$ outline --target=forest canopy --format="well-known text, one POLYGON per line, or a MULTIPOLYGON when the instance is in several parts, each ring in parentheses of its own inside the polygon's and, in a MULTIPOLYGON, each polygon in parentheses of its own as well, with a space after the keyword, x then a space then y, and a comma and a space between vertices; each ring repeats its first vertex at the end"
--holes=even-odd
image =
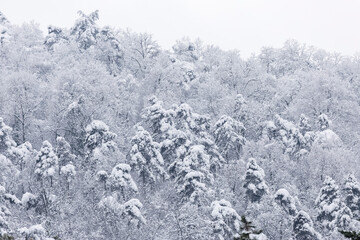
POLYGON ((98 25, 99 12, 86 13, 80 12, 71 29, 51 25, 44 34, 35 23, 13 24, 0 11, 0 239, 215 239, 285 239, 302 240, 355 238, 360 229, 360 63, 360 56, 343 56, 291 40, 286 41, 281 48, 264 47, 259 54, 243 59, 237 50, 228 51, 187 38, 176 41, 171 49, 162 49, 151 34, 98 25))

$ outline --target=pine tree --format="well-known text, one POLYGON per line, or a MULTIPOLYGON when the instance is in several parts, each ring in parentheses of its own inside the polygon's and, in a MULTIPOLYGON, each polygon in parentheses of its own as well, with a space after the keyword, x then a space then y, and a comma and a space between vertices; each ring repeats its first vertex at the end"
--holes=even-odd
POLYGON ((337 229, 346 230, 344 229, 349 229, 350 226, 353 220, 353 215, 349 207, 347 207, 345 203, 341 202, 340 205, 339 210, 336 215, 335 222, 334 222, 337 229))
POLYGON ((153 184, 160 178, 164 179, 167 175, 163 167, 164 165, 164 161, 162 156, 160 152, 160 147, 158 143, 154 142, 152 138, 148 132, 142 127, 138 126, 136 134, 131 141, 132 146, 129 153, 130 161, 130 166, 138 172, 141 179, 144 185, 148 183, 153 184))
POLYGON ((256 228, 253 224, 252 226, 252 222, 247 220, 245 216, 241 216, 241 220, 240 235, 234 237, 233 239, 236 240, 267 240, 267 236, 262 233, 262 230, 255 230, 256 228))
POLYGON ((310 123, 309 124, 309 119, 303 114, 301 114, 300 117, 299 124, 298 124, 301 134, 304 135, 312 129, 310 123))
POLYGON ((68 42, 68 37, 64 34, 63 29, 53 26, 49 25, 51 26, 48 26, 48 34, 45 39, 44 44, 50 52, 54 50, 54 45, 60 43, 64 43, 68 42))
POLYGON ((7 236, 10 231, 9 225, 8 218, 10 219, 11 213, 5 204, 5 197, 4 199, 5 191, 6 191, 4 187, 0 185, 0 240, 2 236, 3 237, 7 236))
POLYGON ((242 148, 246 141, 244 134, 245 128, 242 123, 235 120, 228 116, 224 115, 216 122, 214 128, 213 133, 215 137, 215 142, 220 149, 223 156, 229 161, 229 158, 234 159, 238 159, 242 153, 242 148))
POLYGON ((115 166, 112 171, 109 177, 109 182, 111 191, 113 191, 118 192, 118 196, 120 196, 124 199, 126 199, 126 192, 128 191, 137 192, 138 190, 136 184, 132 178, 130 174, 131 168, 128 164, 120 163, 115 166))
POLYGON ((72 149, 76 155, 80 155, 82 156, 87 153, 84 145, 86 137, 86 128, 91 122, 90 116, 88 116, 86 109, 86 103, 84 95, 80 95, 75 101, 68 105, 68 106, 62 117, 65 123, 65 127, 66 129, 64 137, 69 143, 72 147, 72 149))
POLYGON ((109 131, 109 127, 103 122, 98 120, 94 120, 85 128, 86 134, 85 146, 89 155, 90 154, 97 148, 103 146, 101 145, 106 145, 110 148, 114 144, 113 141, 116 137, 116 134, 109 131))
POLYGON ((322 238, 320 234, 316 232, 315 228, 314 230, 313 222, 310 217, 305 211, 301 210, 297 213, 297 214, 294 219, 293 226, 294 239, 297 240, 321 240, 322 238))
POLYGON ((97 25, 96 22, 99 18, 99 11, 97 10, 87 15, 81 11, 77 12, 80 16, 80 18, 76 20, 75 24, 71 30, 71 34, 78 43, 80 48, 85 50, 92 46, 96 44, 99 37, 100 29, 97 25))
POLYGON ((331 177, 327 176, 324 181, 323 185, 317 198, 315 202, 317 209, 318 214, 317 215, 317 219, 321 224, 322 226, 331 231, 334 230, 336 218, 340 209, 340 204, 341 202, 339 196, 339 187, 331 177))
POLYGON ((17 145, 16 144, 14 140, 13 141, 11 135, 12 129, 12 128, 8 126, 4 123, 3 118, 0 117, 0 153, 4 153, 9 150, 10 150, 17 145))
POLYGON ((233 238, 240 230, 241 223, 241 219, 237 212, 232 208, 231 203, 223 199, 219 201, 214 201, 211 203, 212 211, 211 215, 212 217, 212 221, 213 231, 217 238, 223 240, 221 239, 233 238))
POLYGON ((190 147, 189 151, 183 159, 177 159, 170 165, 169 170, 170 174, 175 178, 177 185, 178 191, 182 198, 182 201, 189 201, 195 204, 201 205, 208 200, 206 200, 209 191, 208 186, 213 185, 214 177, 210 170, 210 157, 205 151, 205 147, 202 145, 195 145, 190 147))
POLYGON ((137 227, 139 227, 142 225, 140 224, 145 224, 146 222, 145 218, 142 215, 141 210, 143 207, 142 203, 137 199, 131 199, 123 204, 124 208, 123 215, 128 218, 128 223, 137 227))
POLYGON ((275 194, 275 200, 284 210, 287 213, 291 216, 295 216, 297 213, 297 209, 295 204, 295 200, 289 193, 286 189, 279 189, 275 194))
POLYGON ((58 158, 59 168, 60 168, 70 163, 70 162, 74 162, 76 157, 75 155, 71 153, 71 147, 69 143, 62 137, 57 137, 56 142, 57 143, 56 150, 56 154, 58 158))
POLYGON ((0 12, 0 46, 7 42, 9 42, 9 37, 10 39, 9 32, 9 22, 8 20, 2 12, 0 12))
POLYGON ((108 126, 104 122, 97 120, 93 120, 86 128, 86 137, 84 145, 86 150, 86 158, 84 162, 85 165, 83 167, 91 170, 91 175, 95 175, 96 172, 100 170, 110 170, 109 167, 114 165, 116 160, 117 152, 117 146, 114 141, 117 136, 116 134, 110 131, 108 126))
POLYGON ((48 141, 44 141, 40 150, 36 158, 36 166, 35 173, 38 177, 38 180, 43 181, 43 179, 48 178, 50 179, 50 186, 52 186, 54 177, 58 167, 58 159, 53 149, 52 145, 48 141))
POLYGON ((323 113, 319 115, 318 118, 319 127, 320 131, 323 131, 329 128, 330 126, 330 121, 327 115, 323 113))
POLYGON ((156 140, 161 141, 170 137, 168 132, 171 131, 174 127, 173 118, 174 113, 172 110, 168 110, 164 109, 162 105, 163 103, 162 101, 158 100, 156 96, 152 96, 149 100, 150 106, 144 108, 142 115, 142 119, 143 118, 145 123, 149 125, 149 127, 151 130, 152 134, 156 140))
POLYGON ((268 187, 266 183, 264 178, 265 176, 264 170, 257 164, 255 159, 254 158, 250 158, 247 165, 246 175, 244 180, 245 182, 244 187, 246 190, 246 194, 248 198, 251 202, 258 202, 261 200, 262 196, 266 194, 268 191, 268 187))
POLYGON ((345 197, 345 201, 346 205, 350 208, 353 214, 358 218, 360 218, 360 185, 359 183, 353 174, 349 174, 345 182, 343 189, 345 197))

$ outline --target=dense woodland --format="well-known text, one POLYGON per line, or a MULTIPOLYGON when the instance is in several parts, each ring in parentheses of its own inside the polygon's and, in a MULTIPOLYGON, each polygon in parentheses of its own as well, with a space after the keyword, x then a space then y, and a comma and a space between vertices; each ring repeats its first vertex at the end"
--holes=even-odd
POLYGON ((241 239, 308 240, 360 238, 360 203, 360 57, 330 53, 289 39, 281 48, 264 47, 259 54, 243 60, 238 51, 224 51, 219 48, 185 38, 176 42, 170 50, 163 50, 150 35, 96 24, 100 14, 96 11, 89 14, 80 12, 71 29, 49 26, 48 33, 43 33, 35 23, 13 24, 0 12, 0 231, 1 239, 62 239, 143 239, 150 240, 241 239))

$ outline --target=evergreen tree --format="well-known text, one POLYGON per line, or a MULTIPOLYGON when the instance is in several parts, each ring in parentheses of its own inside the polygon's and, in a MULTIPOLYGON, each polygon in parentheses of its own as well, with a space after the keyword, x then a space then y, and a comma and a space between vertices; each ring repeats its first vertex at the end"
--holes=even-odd
POLYGON ((320 234, 314 229, 313 222, 310 217, 305 211, 301 210, 297 213, 297 214, 294 219, 293 226, 294 239, 297 240, 321 240, 322 238, 320 234))
POLYGON ((275 194, 275 200, 284 210, 287 213, 291 216, 295 216, 297 213, 297 209, 295 204, 295 200, 289 193, 286 189, 279 189, 275 194))
POLYGON ((339 187, 331 177, 327 176, 324 181, 323 185, 317 198, 315 202, 317 209, 317 219, 326 230, 331 231, 336 227, 335 223, 338 213, 340 209, 341 203, 339 196, 339 187))
POLYGON ((125 202, 123 206, 124 206, 123 216, 124 216, 128 219, 128 223, 137 227, 139 227, 142 225, 140 224, 145 224, 146 222, 145 218, 142 215, 141 210, 143 207, 142 203, 137 199, 130 199, 129 201, 125 202))
POLYGON ((259 166, 254 158, 250 158, 247 164, 247 168, 245 177, 244 181, 245 181, 244 187, 246 190, 246 194, 250 202, 259 202, 261 199, 263 195, 265 195, 268 191, 268 187, 266 183, 264 178, 265 176, 264 170, 259 166))
POLYGON ((183 202, 188 200, 195 204, 202 205, 202 203, 207 201, 207 195, 210 193, 208 187, 213 184, 214 177, 210 170, 210 157, 205 151, 205 147, 202 145, 195 145, 190 147, 189 151, 183 159, 176 159, 173 164, 170 165, 169 170, 170 174, 175 178, 177 185, 178 191, 182 197, 183 202))
POLYGON ((149 100, 150 106, 143 109, 142 117, 151 130, 152 136, 158 141, 162 141, 167 139, 171 139, 173 134, 174 128, 174 117, 175 113, 172 109, 168 110, 164 109, 162 105, 163 103, 162 101, 158 100, 156 96, 152 96, 149 100))
POLYGON ((83 156, 86 152, 85 145, 84 147, 86 136, 86 128, 91 122, 91 120, 87 113, 85 106, 86 102, 85 101, 85 97, 81 94, 77 99, 77 100, 69 104, 63 115, 63 119, 65 123, 65 129, 66 129, 64 137, 69 143, 72 147, 75 154, 83 156))
POLYGON ((49 25, 51 26, 48 26, 48 34, 45 39, 44 44, 50 52, 54 50, 54 45, 60 43, 64 43, 68 42, 68 37, 64 34, 63 29, 53 26, 49 25))
POLYGON ((228 116, 224 115, 216 122, 214 128, 213 133, 215 137, 215 142, 220 149, 223 156, 229 161, 229 158, 237 160, 240 156, 242 152, 242 148, 246 141, 244 134, 245 129, 242 123, 235 120, 228 116))
POLYGON ((111 191, 119 192, 118 193, 118 195, 122 197, 124 199, 126 199, 126 192, 129 191, 136 192, 139 190, 138 189, 130 174, 131 168, 128 164, 120 163, 115 166, 112 171, 109 177, 109 182, 111 191))
POLYGON ((69 143, 62 137, 57 137, 56 142, 57 143, 56 150, 56 154, 58 158, 59 168, 60 168, 70 163, 70 162, 74 162, 76 157, 75 155, 71 153, 71 147, 69 143))
POLYGON ((252 222, 247 220, 245 216, 241 216, 241 225, 240 229, 241 231, 239 236, 236 236, 232 239, 237 240, 267 240, 267 236, 262 233, 262 230, 255 230, 256 228, 253 224, 252 226, 252 222))
POLYGON ((319 115, 318 118, 319 127, 320 131, 323 131, 329 128, 330 126, 330 120, 329 120, 327 115, 323 113, 319 115))
POLYGON ((2 236, 3 237, 6 237, 9 233, 11 229, 10 230, 9 226, 8 217, 10 220, 11 213, 5 204, 5 191, 6 191, 4 187, 0 185, 0 240, 2 236))
POLYGON ((232 208, 231 203, 223 199, 219 201, 214 201, 211 203, 212 211, 211 215, 212 217, 212 221, 213 231, 216 237, 221 240, 226 239, 223 237, 229 238, 233 238, 240 230, 241 223, 241 219, 237 212, 232 208))
POLYGON ((86 128, 86 137, 84 145, 86 150, 86 161, 84 161, 84 169, 90 169, 93 176, 96 172, 100 170, 109 170, 109 166, 114 166, 117 153, 117 146, 114 141, 117 136, 116 134, 110 131, 108 126, 104 122, 97 120, 93 120, 86 128))
POLYGON ((303 114, 301 114, 300 117, 299 124, 298 124, 301 134, 304 135, 308 132, 311 131, 311 126, 309 122, 309 119, 303 114))
POLYGON ((358 218, 360 217, 360 185, 359 183, 353 174, 349 174, 345 182, 343 189, 345 197, 345 201, 346 205, 350 208, 353 214, 358 218))
POLYGON ((78 43, 80 48, 85 50, 94 45, 97 43, 98 36, 100 32, 100 28, 97 26, 96 22, 99 18, 99 11, 97 10, 87 15, 81 11, 77 12, 80 16, 80 18, 76 20, 75 24, 71 30, 71 34, 75 39, 78 43))
POLYGON ((148 132, 142 127, 138 126, 136 134, 131 141, 132 146, 129 154, 130 160, 130 164, 139 174, 142 181, 144 185, 148 183, 153 184, 160 178, 164 179, 167 175, 163 167, 164 163, 162 156, 160 152, 160 147, 158 143, 154 142, 152 138, 148 132))
POLYGON ((5 153, 6 151, 11 150, 11 148, 16 146, 16 144, 14 140, 13 141, 11 136, 12 128, 8 126, 4 123, 3 118, 0 117, 0 153, 5 153))
POLYGON ((53 149, 52 145, 48 141, 44 141, 40 150, 36 158, 36 164, 35 173, 38 177, 38 181, 39 179, 43 184, 43 179, 49 178, 51 187, 53 184, 53 179, 57 170, 58 166, 58 159, 53 149))

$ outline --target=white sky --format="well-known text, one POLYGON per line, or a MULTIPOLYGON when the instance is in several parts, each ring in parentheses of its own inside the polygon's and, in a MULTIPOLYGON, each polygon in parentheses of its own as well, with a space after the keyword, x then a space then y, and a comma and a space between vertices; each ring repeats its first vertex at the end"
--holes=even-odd
POLYGON ((334 51, 349 55, 360 52, 360 0, 354 0, 100 0, 0 0, 0 9, 12 23, 19 24, 33 20, 38 23, 45 33, 48 25, 70 28, 78 16, 76 11, 81 10, 87 14, 99 8, 100 19, 98 23, 102 26, 107 25, 124 29, 129 28, 136 32, 147 32, 153 34, 154 39, 165 49, 169 49, 177 40, 188 35, 192 40, 198 37, 207 44, 214 44, 226 50, 233 49, 238 49, 243 57, 247 57, 253 53, 258 53, 262 46, 280 47, 288 39, 295 39, 302 43, 315 46, 332 52, 334 51))

